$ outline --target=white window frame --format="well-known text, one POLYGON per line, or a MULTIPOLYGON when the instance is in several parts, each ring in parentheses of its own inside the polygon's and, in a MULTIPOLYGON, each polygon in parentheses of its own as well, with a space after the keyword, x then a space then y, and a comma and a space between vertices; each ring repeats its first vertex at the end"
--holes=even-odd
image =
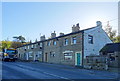
POLYGON ((77 40, 76 36, 74 37, 72 37, 71 40, 71 44, 77 44, 77 40), (73 41, 76 40, 76 42, 73 41), (74 38, 75 38, 75 39, 74 40, 74 38))
POLYGON ((32 54, 34 52, 30 51, 29 53, 29 57, 33 57, 32 54))
POLYGON ((28 46, 28 50, 30 48, 29 44, 28 46))
POLYGON ((32 43, 31 48, 34 48, 33 44, 32 43))
POLYGON ((68 38, 65 38, 64 41, 64 45, 67 46, 68 44, 68 38), (67 40, 67 41, 66 42, 66 40, 67 40))
POLYGON ((37 48, 37 44, 34 44, 34 48, 37 48))
POLYGON ((92 35, 88 35, 88 42, 89 44, 93 44, 93 36, 92 35))
POLYGON ((40 47, 42 47, 42 43, 40 43, 40 47))
POLYGON ((47 41, 47 46, 50 46, 51 45, 51 41, 47 41))
POLYGON ((23 48, 26 49, 26 46, 23 48))
POLYGON ((50 58, 54 58, 55 56, 55 52, 50 52, 50 58))
POLYGON ((71 52, 68 52, 64 53, 64 60, 72 60, 73 57, 71 52))
POLYGON ((57 41, 54 40, 53 43, 54 47, 55 46, 57 45, 57 41))

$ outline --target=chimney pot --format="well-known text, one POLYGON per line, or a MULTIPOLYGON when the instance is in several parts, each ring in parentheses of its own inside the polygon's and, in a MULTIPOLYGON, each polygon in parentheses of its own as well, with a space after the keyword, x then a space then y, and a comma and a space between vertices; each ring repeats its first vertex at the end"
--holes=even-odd
POLYGON ((78 24, 77 22, 76 27, 79 27, 79 23, 78 24))
POLYGON ((40 37, 41 42, 42 41, 45 40, 45 35, 44 35, 40 37))
POLYGON ((73 25, 72 30, 72 32, 76 32, 79 31, 80 27, 79 28, 79 23, 77 24, 75 25, 77 26, 73 25))
POLYGON ((102 27, 102 22, 101 21, 97 21, 96 24, 98 26, 102 27))
POLYGON ((60 36, 63 36, 64 34, 65 33, 60 33, 60 36))
POLYGON ((55 38, 56 36, 55 30, 54 33, 51 33, 51 38, 55 38))

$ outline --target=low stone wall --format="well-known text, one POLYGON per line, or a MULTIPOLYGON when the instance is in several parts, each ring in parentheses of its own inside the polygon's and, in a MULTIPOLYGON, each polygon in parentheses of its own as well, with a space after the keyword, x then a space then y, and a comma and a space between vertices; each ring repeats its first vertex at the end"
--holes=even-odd
POLYGON ((96 55, 98 56, 87 56, 85 60, 84 67, 84 68, 91 69, 104 70, 108 70, 107 57, 96 55))

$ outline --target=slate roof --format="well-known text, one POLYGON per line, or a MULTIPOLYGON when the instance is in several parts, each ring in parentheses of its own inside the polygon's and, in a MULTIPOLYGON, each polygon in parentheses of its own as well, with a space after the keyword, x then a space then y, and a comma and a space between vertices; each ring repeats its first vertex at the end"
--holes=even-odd
POLYGON ((113 53, 114 52, 120 52, 120 43, 109 43, 105 45, 100 51, 101 52, 113 53))
POLYGON ((93 29, 97 27, 92 27, 90 28, 89 28, 75 32, 67 33, 69 34, 64 34, 64 35, 53 38, 47 39, 45 41, 51 40, 63 37, 75 34, 82 32, 81 33, 87 30, 93 29))
POLYGON ((81 33, 87 30, 93 29, 97 27, 96 26, 94 27, 93 27, 82 30, 79 31, 66 34, 64 34, 64 35, 53 38, 47 39, 43 41, 40 41, 28 44, 18 47, 18 48, 30 45, 35 44, 41 42, 47 41, 51 40, 56 39, 67 36, 79 33, 81 32, 81 33))

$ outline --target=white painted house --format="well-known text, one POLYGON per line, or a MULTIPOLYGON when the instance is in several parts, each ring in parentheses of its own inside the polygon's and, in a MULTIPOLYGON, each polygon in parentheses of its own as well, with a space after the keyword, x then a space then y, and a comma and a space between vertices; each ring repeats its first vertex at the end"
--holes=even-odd
POLYGON ((83 36, 84 38, 84 49, 83 51, 84 55, 84 59, 86 56, 93 55, 98 55, 101 48, 102 49, 105 45, 105 44, 109 43, 113 43, 112 42, 106 33, 102 28, 102 23, 99 21, 96 22, 96 27, 92 27, 94 28, 84 30, 83 36))

